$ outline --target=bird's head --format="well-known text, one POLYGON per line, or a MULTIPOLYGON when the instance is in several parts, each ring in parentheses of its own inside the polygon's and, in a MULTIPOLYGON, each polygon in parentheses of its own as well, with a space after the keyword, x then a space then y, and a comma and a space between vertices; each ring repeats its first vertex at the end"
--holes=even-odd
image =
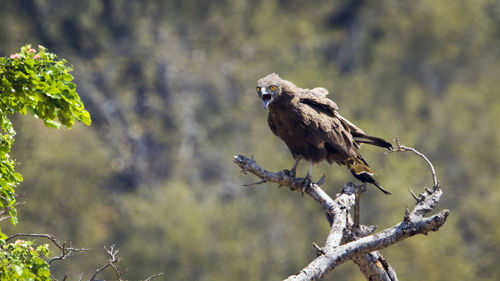
POLYGON ((274 101, 280 96, 282 89, 282 85, 280 77, 276 73, 272 73, 263 78, 258 80, 256 89, 259 97, 261 100, 265 108, 266 108, 274 101))

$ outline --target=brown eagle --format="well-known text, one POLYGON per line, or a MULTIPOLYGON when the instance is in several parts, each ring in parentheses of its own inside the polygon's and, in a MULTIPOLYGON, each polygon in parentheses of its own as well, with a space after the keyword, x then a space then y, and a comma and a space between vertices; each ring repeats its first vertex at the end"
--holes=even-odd
POLYGON ((313 164, 325 160, 329 162, 347 166, 355 177, 361 181, 373 184, 386 194, 390 194, 377 183, 373 177, 374 172, 360 154, 360 144, 365 143, 389 149, 393 148, 390 143, 380 138, 367 135, 360 129, 339 114, 337 104, 325 96, 329 93, 325 88, 303 89, 286 80, 281 79, 277 74, 273 73, 257 81, 257 92, 265 108, 269 109, 268 123, 273 133, 282 139, 288 147, 295 160, 291 173, 295 177, 297 164, 303 159, 311 162, 305 181, 310 182, 313 164))

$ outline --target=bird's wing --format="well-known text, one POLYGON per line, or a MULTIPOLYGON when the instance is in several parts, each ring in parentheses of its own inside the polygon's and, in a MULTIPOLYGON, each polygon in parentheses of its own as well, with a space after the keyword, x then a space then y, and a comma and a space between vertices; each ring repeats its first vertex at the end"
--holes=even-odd
MULTIPOLYGON (((334 116, 338 107, 335 102, 327 98, 326 99, 326 94, 322 94, 319 92, 312 92, 312 90, 304 92, 299 96, 299 102, 307 105, 319 112, 322 112, 328 115, 334 116)), ((317 89, 319 88, 314 88, 317 89)))
POLYGON ((327 97, 325 96, 329 94, 329 93, 327 89, 321 87, 317 87, 310 90, 310 92, 314 95, 320 97, 327 97))
POLYGON ((361 135, 365 135, 364 131, 356 126, 351 122, 337 113, 338 118, 340 119, 347 124, 350 129, 352 133, 360 134, 361 135))
MULTIPOLYGON (((338 108, 335 102, 325 97, 327 95, 319 95, 321 94, 311 92, 309 95, 305 94, 301 97, 300 102, 307 105, 312 108, 316 110, 318 113, 323 112, 335 120, 330 120, 333 124, 335 128, 340 127, 344 128, 349 134, 364 135, 366 134, 351 122, 343 117, 337 112, 338 108)), ((324 89, 322 88, 313 88, 316 89, 324 89)))
POLYGON ((353 124, 344 120, 337 112, 338 107, 333 101, 323 96, 315 95, 311 93, 303 93, 300 97, 298 102, 302 116, 309 128, 314 140, 318 144, 323 144, 328 152, 327 160, 330 162, 343 162, 345 158, 359 156, 359 145, 354 141, 349 124, 353 124))
POLYGON ((363 142, 364 143, 381 147, 388 149, 392 149, 392 144, 388 142, 381 138, 373 136, 367 135, 363 131, 348 120, 343 117, 339 114, 337 113, 338 118, 340 119, 349 127, 351 135, 353 136, 354 141, 358 143, 360 146, 363 142))

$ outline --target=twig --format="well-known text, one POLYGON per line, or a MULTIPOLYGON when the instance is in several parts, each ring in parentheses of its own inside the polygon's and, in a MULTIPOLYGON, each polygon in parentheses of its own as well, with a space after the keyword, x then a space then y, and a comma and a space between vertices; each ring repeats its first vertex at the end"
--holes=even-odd
POLYGON ((156 274, 155 274, 151 276, 144 280, 145 281, 149 281, 153 279, 154 278, 156 278, 161 276, 165 273, 161 272, 156 274))
POLYGON ((312 243, 314 248, 315 248, 317 256, 319 256, 325 254, 325 253, 322 247, 321 247, 314 242, 312 243))
POLYGON ((416 201, 418 204, 421 200, 421 198, 416 196, 414 192, 410 189, 409 190, 409 191, 412 196, 416 201))
POLYGON ((50 264, 55 260, 63 260, 73 255, 74 253, 81 252, 91 251, 91 249, 83 248, 78 248, 68 247, 66 246, 66 242, 61 242, 56 239, 55 236, 48 234, 42 234, 22 233, 18 233, 10 236, 5 240, 7 241, 16 237, 20 237, 21 236, 26 237, 30 237, 45 238, 51 241, 55 246, 61 250, 61 254, 58 256, 53 257, 49 259, 48 264, 50 264))
POLYGON ((121 276, 126 273, 125 272, 120 270, 120 269, 115 265, 121 261, 118 257, 119 249, 115 249, 115 245, 111 245, 108 249, 104 244, 104 249, 109 256, 109 257, 106 264, 96 270, 96 271, 91 277, 88 281, 94 281, 96 277, 99 273, 103 271, 107 268, 111 266, 114 270, 117 277, 117 280, 122 281, 121 276))
POLYGON ((248 187, 256 185, 263 184, 267 182, 264 178, 263 180, 256 182, 248 184, 244 184, 243 186, 248 187))
POLYGON ((433 165, 430 161, 426 156, 415 149, 410 147, 408 147, 401 145, 398 138, 396 138, 395 140, 396 144, 397 145, 387 152, 385 153, 398 152, 402 152, 409 151, 413 152, 422 158, 423 158, 430 168, 432 174, 433 182, 434 183, 433 188, 435 189, 439 187, 439 183, 433 165))
MULTIPOLYGON (((61 255, 50 258, 48 262, 49 266, 54 260, 63 260, 73 255, 74 253, 81 252, 91 251, 91 249, 83 248, 76 248, 68 247, 65 242, 61 242, 54 237, 56 236, 49 234, 20 233, 12 235, 5 239, 6 242, 17 237, 25 237, 44 238, 50 240, 57 248, 61 250, 61 255)), ((107 268, 111 266, 114 270, 117 277, 117 280, 122 281, 121 277, 127 272, 123 271, 116 266, 121 261, 118 257, 119 250, 115 249, 115 245, 111 245, 108 249, 105 245, 104 248, 109 257, 106 264, 95 270, 96 271, 88 281, 94 281, 96 277, 99 273, 103 271, 107 268)), ((164 274, 162 273, 157 273, 144 280, 149 281, 164 274)), ((83 276, 83 273, 81 273, 78 280, 82 280, 83 276)), ((61 281, 67 280, 67 276, 65 275, 61 281)), ((52 280, 57 280, 55 277, 51 276, 52 280)))

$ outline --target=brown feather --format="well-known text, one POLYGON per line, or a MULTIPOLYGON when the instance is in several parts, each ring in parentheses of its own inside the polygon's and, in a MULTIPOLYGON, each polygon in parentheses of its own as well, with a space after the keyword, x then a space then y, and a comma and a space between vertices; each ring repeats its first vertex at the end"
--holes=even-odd
POLYGON ((364 182, 370 182, 380 187, 371 176, 375 173, 362 157, 360 150, 360 144, 365 143, 388 148, 392 147, 389 143, 380 138, 367 135, 352 123, 337 113, 338 107, 336 103, 326 97, 328 91, 323 88, 315 88, 311 90, 299 88, 289 81, 281 79, 278 75, 273 73, 261 79, 257 83, 258 89, 264 89, 270 96, 265 98, 272 101, 265 105, 269 110, 268 123, 273 133, 282 139, 288 147, 294 158, 300 157, 313 163, 326 160, 330 163, 334 162, 340 165, 346 165, 356 177, 364 182), (271 85, 275 90, 271 91, 271 85))

